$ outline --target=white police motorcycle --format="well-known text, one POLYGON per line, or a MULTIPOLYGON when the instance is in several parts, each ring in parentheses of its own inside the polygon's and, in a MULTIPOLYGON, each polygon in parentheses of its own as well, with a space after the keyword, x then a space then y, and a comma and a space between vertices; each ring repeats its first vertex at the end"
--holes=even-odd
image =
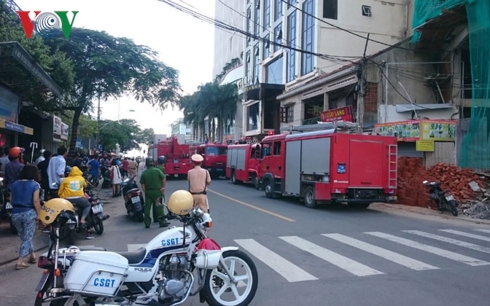
POLYGON ((211 216, 198 208, 192 209, 193 199, 191 194, 183 189, 173 193, 168 201, 169 219, 177 219, 183 223, 183 227, 172 227, 154 237, 145 247, 133 252, 118 253, 108 252, 103 249, 84 250, 76 247, 59 249, 59 242, 55 234, 51 235, 54 242, 48 253, 39 258, 39 266, 46 270, 37 288, 36 306, 49 302, 51 306, 68 305, 164 305, 168 306, 181 304, 191 296, 199 294, 200 302, 218 306, 244 306, 249 304, 255 296, 258 284, 258 276, 256 266, 250 257, 236 247, 221 247, 205 234, 212 226, 211 216))

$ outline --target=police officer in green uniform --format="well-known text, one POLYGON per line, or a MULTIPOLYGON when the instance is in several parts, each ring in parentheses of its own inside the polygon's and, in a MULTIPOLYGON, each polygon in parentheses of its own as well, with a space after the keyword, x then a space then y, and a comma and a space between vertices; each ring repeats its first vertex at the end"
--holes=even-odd
POLYGON ((165 177, 162 171, 154 167, 154 161, 152 157, 148 157, 145 161, 147 169, 141 174, 140 183, 144 193, 145 193, 145 227, 150 228, 151 223, 151 219, 150 214, 153 206, 153 214, 160 223, 160 227, 164 227, 170 225, 166 221, 159 218, 164 216, 163 209, 163 205, 160 204, 160 199, 164 190, 164 181, 165 177))

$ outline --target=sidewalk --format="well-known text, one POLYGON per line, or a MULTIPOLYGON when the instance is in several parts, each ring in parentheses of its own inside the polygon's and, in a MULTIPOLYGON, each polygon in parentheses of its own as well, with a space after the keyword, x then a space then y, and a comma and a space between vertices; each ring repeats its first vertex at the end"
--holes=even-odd
POLYGON ((440 219, 441 221, 462 222, 478 224, 483 224, 490 225, 490 219, 483 219, 471 218, 470 216, 464 215, 460 210, 458 216, 453 216, 450 212, 445 212, 442 214, 438 211, 433 209, 416 206, 411 206, 399 204, 378 203, 374 203, 369 206, 369 209, 402 216, 409 217, 411 215, 418 218, 434 220, 435 219, 440 219))
MULTIPOLYGON (((17 234, 15 235, 11 233, 10 228, 8 221, 3 221, 0 224, 0 266, 16 260, 17 261, 20 244, 20 239, 17 234)), ((49 238, 47 234, 41 232, 41 229, 37 229, 33 239, 33 243, 35 252, 39 253, 40 250, 46 249, 49 245, 49 238)), ((98 193, 100 200, 105 204, 113 202, 111 196, 112 191, 109 189, 103 189, 98 193)), ((43 252, 48 251, 44 250, 43 252)))

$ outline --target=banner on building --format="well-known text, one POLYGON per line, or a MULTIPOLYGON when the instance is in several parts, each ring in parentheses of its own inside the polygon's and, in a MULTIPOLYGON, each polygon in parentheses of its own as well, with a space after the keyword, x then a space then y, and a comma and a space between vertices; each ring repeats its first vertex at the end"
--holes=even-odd
POLYGON ((61 123, 61 138, 62 140, 66 140, 68 139, 69 131, 69 126, 66 124, 62 122, 61 123))
POLYGON ((441 141, 455 141, 455 131, 457 123, 457 120, 410 120, 408 121, 392 122, 379 124, 375 124, 373 133, 377 135, 386 136, 394 136, 398 138, 398 141, 411 142, 415 142, 420 140, 441 141))
POLYGON ((331 122, 340 121, 349 122, 353 122, 353 113, 352 106, 348 106, 344 107, 335 109, 327 110, 320 113, 321 121, 324 122, 331 122))
POLYGON ((60 117, 54 116, 53 117, 53 134, 57 135, 61 135, 61 128, 62 122, 60 117))

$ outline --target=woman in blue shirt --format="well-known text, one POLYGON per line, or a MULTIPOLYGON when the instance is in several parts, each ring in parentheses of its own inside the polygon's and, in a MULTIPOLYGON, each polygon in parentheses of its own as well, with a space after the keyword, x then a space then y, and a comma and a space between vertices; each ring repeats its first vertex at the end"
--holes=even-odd
POLYGON ((39 180, 39 173, 38 168, 34 165, 25 165, 22 170, 17 181, 12 184, 11 189, 11 203, 13 207, 11 219, 19 234, 21 241, 18 260, 15 267, 18 270, 30 267, 24 260, 28 256, 28 262, 33 264, 37 262, 32 241, 36 229, 37 219, 37 215, 41 208, 39 195, 40 189, 40 185, 35 181, 39 180))

